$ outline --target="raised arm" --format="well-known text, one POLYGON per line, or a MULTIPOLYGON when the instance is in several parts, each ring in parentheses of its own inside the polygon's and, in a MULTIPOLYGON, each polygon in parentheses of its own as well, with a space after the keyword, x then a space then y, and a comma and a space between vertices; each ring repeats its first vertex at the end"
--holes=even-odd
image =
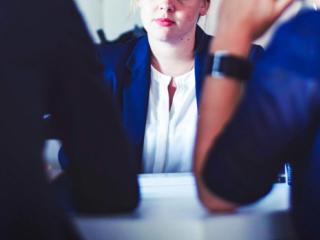
MULTIPOLYGON (((200 109, 200 114, 196 144, 194 156, 194 169, 197 181, 199 196, 204 205, 211 210, 222 211, 226 211, 234 209, 236 205, 221 198, 209 191, 203 183, 201 177, 208 150, 214 146, 215 140, 231 117, 241 96, 242 88, 242 84, 237 79, 226 76, 216 77, 208 76, 205 81, 200 109)), ((229 52, 228 54, 243 58, 247 57, 251 42, 267 30, 270 26, 294 0, 282 0, 278 1, 268 0, 224 0, 221 5, 216 36, 214 40, 211 44, 210 53, 213 54, 217 51, 221 50, 229 52)))

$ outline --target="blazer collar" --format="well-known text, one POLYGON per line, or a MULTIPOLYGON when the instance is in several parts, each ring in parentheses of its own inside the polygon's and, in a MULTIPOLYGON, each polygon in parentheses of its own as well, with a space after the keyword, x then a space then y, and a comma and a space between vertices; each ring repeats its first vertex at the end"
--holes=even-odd
POLYGON ((197 25, 196 31, 195 52, 195 79, 197 104, 199 108, 199 106, 201 97, 201 93, 202 85, 206 72, 206 68, 208 60, 209 60, 208 55, 208 49, 210 41, 212 37, 208 35, 198 26, 197 25))

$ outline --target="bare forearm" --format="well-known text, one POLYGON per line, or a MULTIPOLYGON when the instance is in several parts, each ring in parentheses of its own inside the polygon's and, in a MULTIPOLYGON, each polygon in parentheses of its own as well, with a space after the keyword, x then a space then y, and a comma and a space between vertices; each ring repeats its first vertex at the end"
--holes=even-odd
MULTIPOLYGON (((198 187, 199 196, 204 205, 210 210, 221 211, 228 211, 234 209, 236 205, 216 195, 207 188, 202 180, 202 171, 205 164, 207 154, 210 148, 212 148, 216 139, 223 129, 225 125, 230 119, 240 98, 242 90, 241 83, 235 79, 228 77, 216 77, 208 76, 203 87, 202 100, 200 107, 200 114, 196 144, 194 156, 194 169, 198 187)), ((294 0, 280 0, 276 1, 270 0, 225 0, 221 5, 216 36, 210 47, 210 52, 214 54, 217 50, 223 50, 238 57, 246 58, 252 41, 263 33, 283 12, 294 0)))
MULTIPOLYGON (((242 90, 242 84, 235 79, 227 77, 217 77, 207 76, 204 84, 200 109, 200 114, 198 126, 197 142, 195 152, 195 171, 200 172, 207 152, 211 145, 213 145, 214 141, 230 118, 240 98, 242 90)), ((223 37, 223 32, 211 44, 210 50, 213 55, 216 51, 221 50, 228 51, 230 54, 245 58, 248 54, 250 46, 250 42, 249 38, 242 37, 244 38, 236 44, 233 39, 223 37), (231 39, 225 42, 224 39, 231 39)))
MULTIPOLYGON (((218 196, 214 196, 205 186, 201 177, 202 171, 208 150, 213 146, 215 140, 231 117, 238 102, 241 96, 242 90, 242 84, 235 79, 224 77, 215 78, 209 75, 205 80, 205 84, 203 88, 202 99, 200 107, 200 115, 198 124, 197 143, 196 141, 194 169, 197 180, 199 196, 204 205, 210 210, 219 211, 229 211, 235 208, 235 205, 219 198, 218 196)), ((247 42, 243 41, 243 45, 232 45, 232 49, 223 46, 223 44, 218 41, 212 44, 211 51, 222 50, 226 50, 231 53, 238 56, 246 56, 250 45, 250 41, 247 42)))

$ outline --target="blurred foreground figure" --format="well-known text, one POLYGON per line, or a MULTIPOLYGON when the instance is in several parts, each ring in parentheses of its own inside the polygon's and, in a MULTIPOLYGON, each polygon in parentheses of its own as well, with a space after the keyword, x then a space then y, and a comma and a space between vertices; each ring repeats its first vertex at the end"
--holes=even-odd
POLYGON ((45 136, 42 118, 44 113, 51 113, 53 124, 64 144, 66 153, 70 156, 70 191, 75 210, 79 213, 88 214, 103 214, 131 210, 136 207, 139 198, 137 180, 133 163, 130 158, 129 151, 108 94, 101 86, 101 67, 96 60, 94 48, 79 14, 71 0, 32 0, 28 1, 10 0, 1 0, 0 5, 0 152, 1 161, 0 174, 0 213, 0 239, 44 239, 49 240, 76 239, 77 237, 63 212, 54 201, 55 197, 47 181, 42 160, 42 150, 45 136))
MULTIPOLYGON (((293 166, 292 199, 292 215, 301 239, 320 239, 319 217, 320 213, 320 52, 320 12, 304 10, 279 29, 265 53, 257 64, 251 80, 249 81, 242 100, 236 108, 241 92, 237 76, 224 72, 218 76, 214 75, 207 78, 203 97, 194 168, 197 176, 200 198, 207 208, 214 211, 230 211, 241 205, 252 203, 268 193, 284 161, 289 161, 293 166), (219 99, 213 99, 215 90, 222 92, 219 99), (219 111, 223 111, 223 115, 218 115, 219 111), (226 127, 222 130, 227 121, 226 127)), ((276 1, 270 0, 225 0, 222 5, 217 37, 211 48, 212 54, 224 49, 229 55, 243 60, 252 40, 257 37, 291 4, 291 0, 276 1), (229 19, 224 18, 228 12, 229 19)))

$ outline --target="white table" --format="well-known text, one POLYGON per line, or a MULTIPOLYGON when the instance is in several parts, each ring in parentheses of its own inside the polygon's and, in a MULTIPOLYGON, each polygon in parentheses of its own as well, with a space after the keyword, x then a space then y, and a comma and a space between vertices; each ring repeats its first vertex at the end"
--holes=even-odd
POLYGON ((137 210, 131 214, 116 215, 97 218, 79 218, 75 219, 76 224, 83 235, 86 239, 91 240, 109 239, 116 240, 169 240, 173 239, 194 240, 205 240, 210 239, 225 240, 263 240, 296 239, 288 212, 289 206, 289 193, 290 187, 286 184, 276 184, 269 195, 257 203, 240 209, 236 213, 230 214, 215 214, 209 213, 202 207, 197 198, 194 181, 193 177, 189 174, 179 174, 157 175, 141 175, 139 180, 141 186, 142 200, 137 210))

